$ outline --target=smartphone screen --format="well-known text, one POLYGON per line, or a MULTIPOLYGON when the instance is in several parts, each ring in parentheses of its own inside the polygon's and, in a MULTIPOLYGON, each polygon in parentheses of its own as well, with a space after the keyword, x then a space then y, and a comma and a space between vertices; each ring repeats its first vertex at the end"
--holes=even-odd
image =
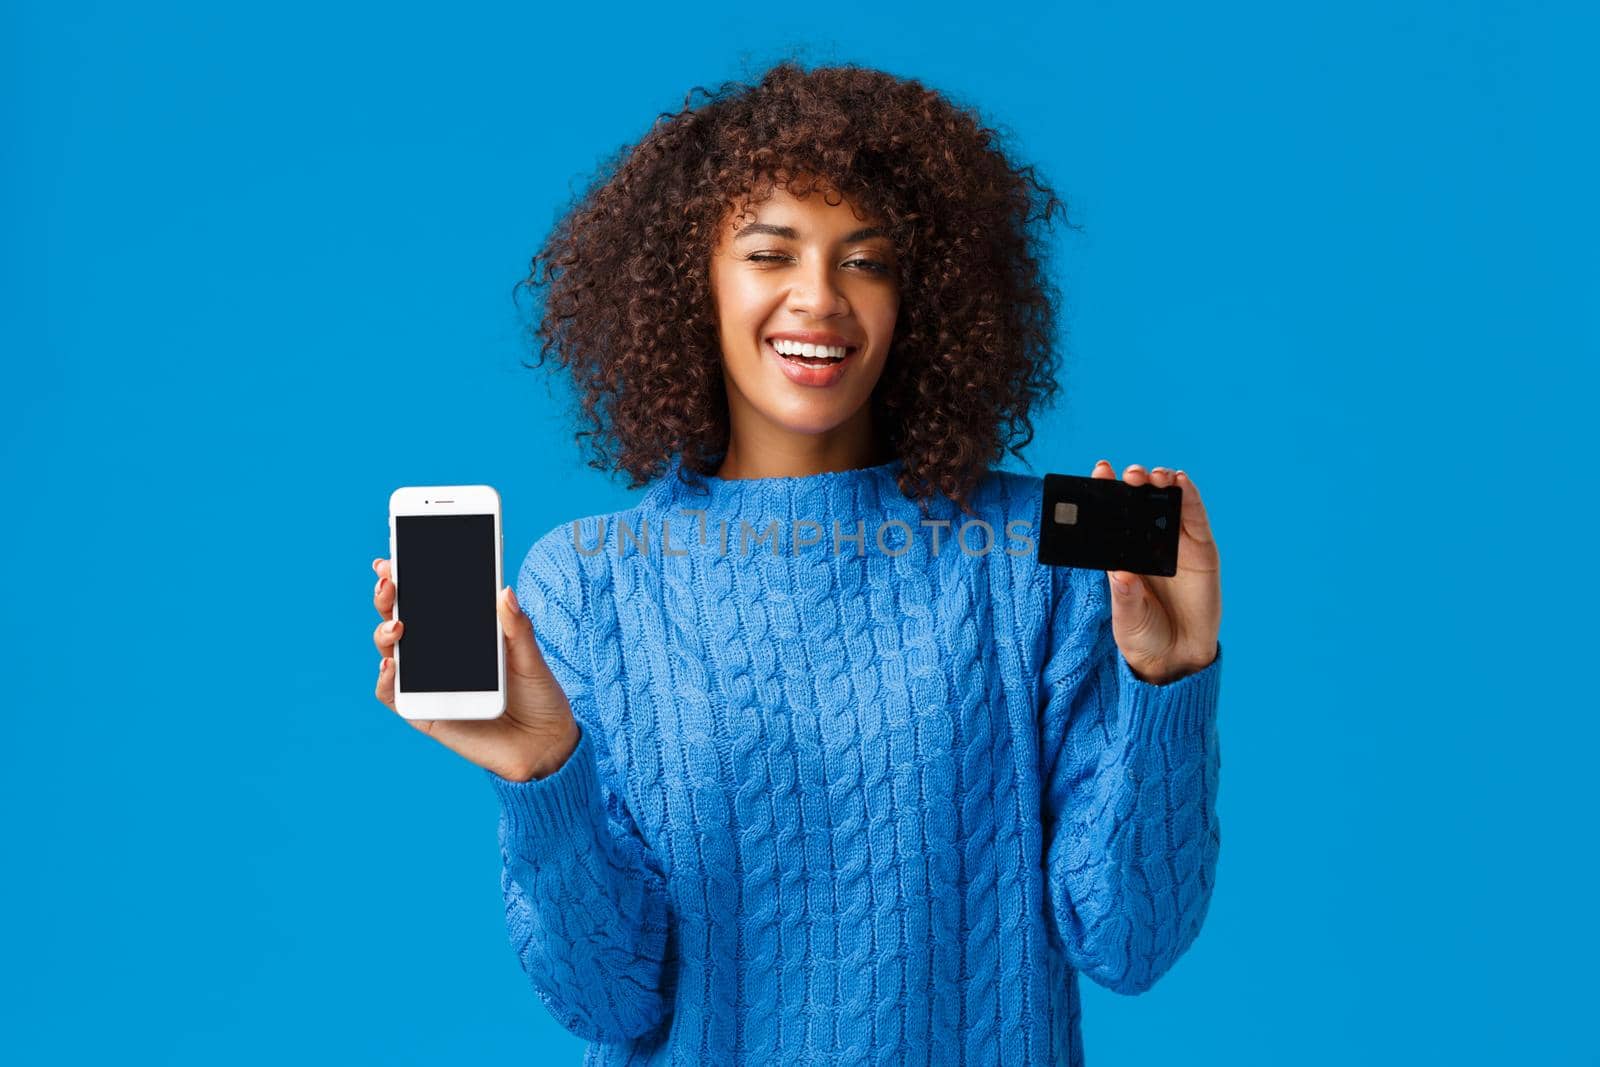
POLYGON ((399 642, 399 687, 402 692, 497 691, 500 626, 496 611, 496 540, 493 514, 395 515, 396 611, 405 628, 399 642))

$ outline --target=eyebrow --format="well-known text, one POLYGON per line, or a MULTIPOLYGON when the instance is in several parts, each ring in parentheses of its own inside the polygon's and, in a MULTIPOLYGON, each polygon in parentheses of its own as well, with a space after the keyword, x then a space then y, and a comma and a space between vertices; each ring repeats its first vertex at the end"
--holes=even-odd
MULTIPOLYGON (((792 240, 797 238, 797 232, 791 227, 760 223, 751 223, 739 231, 735 236, 735 240, 757 235, 770 235, 792 240)), ((844 237, 840 243, 852 243, 878 237, 888 238, 889 234, 882 228, 871 226, 855 230, 844 237)))

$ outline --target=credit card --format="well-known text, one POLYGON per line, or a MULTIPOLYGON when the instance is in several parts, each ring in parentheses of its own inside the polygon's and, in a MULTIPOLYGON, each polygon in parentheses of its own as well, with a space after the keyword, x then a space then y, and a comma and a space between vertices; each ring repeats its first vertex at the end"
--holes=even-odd
POLYGON ((1079 475, 1048 474, 1044 476, 1037 560, 1046 565, 1125 571, 1170 577, 1176 575, 1183 490, 1176 485, 1163 488, 1150 484, 1135 486, 1118 479, 1101 479, 1079 475))

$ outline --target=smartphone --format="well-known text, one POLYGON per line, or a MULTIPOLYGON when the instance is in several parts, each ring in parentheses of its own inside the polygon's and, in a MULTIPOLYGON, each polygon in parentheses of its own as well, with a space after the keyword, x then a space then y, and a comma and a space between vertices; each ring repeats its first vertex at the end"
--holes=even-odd
POLYGON ((1043 479, 1040 534, 1037 557, 1042 564, 1122 571, 1171 577, 1176 574, 1183 490, 1177 485, 1163 488, 1150 484, 1135 486, 1121 480, 1047 473, 1043 479))
POLYGON ((395 708, 407 719, 493 719, 503 714, 506 704, 505 648, 496 605, 502 582, 503 536, 499 493, 489 485, 401 486, 390 495, 389 508, 391 574, 395 589, 393 616, 405 625, 395 649, 395 708))

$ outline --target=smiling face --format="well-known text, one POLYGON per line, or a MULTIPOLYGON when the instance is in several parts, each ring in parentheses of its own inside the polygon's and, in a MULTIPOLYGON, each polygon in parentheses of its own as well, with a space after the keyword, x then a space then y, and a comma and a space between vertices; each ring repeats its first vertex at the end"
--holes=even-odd
POLYGON ((754 469, 757 455, 778 463, 820 462, 837 469, 875 461, 869 399, 888 357, 899 305, 898 269, 893 246, 875 219, 858 217, 848 200, 830 204, 821 185, 802 200, 780 187, 742 219, 729 212, 711 257, 710 280, 716 305, 731 429, 726 468, 754 469))

